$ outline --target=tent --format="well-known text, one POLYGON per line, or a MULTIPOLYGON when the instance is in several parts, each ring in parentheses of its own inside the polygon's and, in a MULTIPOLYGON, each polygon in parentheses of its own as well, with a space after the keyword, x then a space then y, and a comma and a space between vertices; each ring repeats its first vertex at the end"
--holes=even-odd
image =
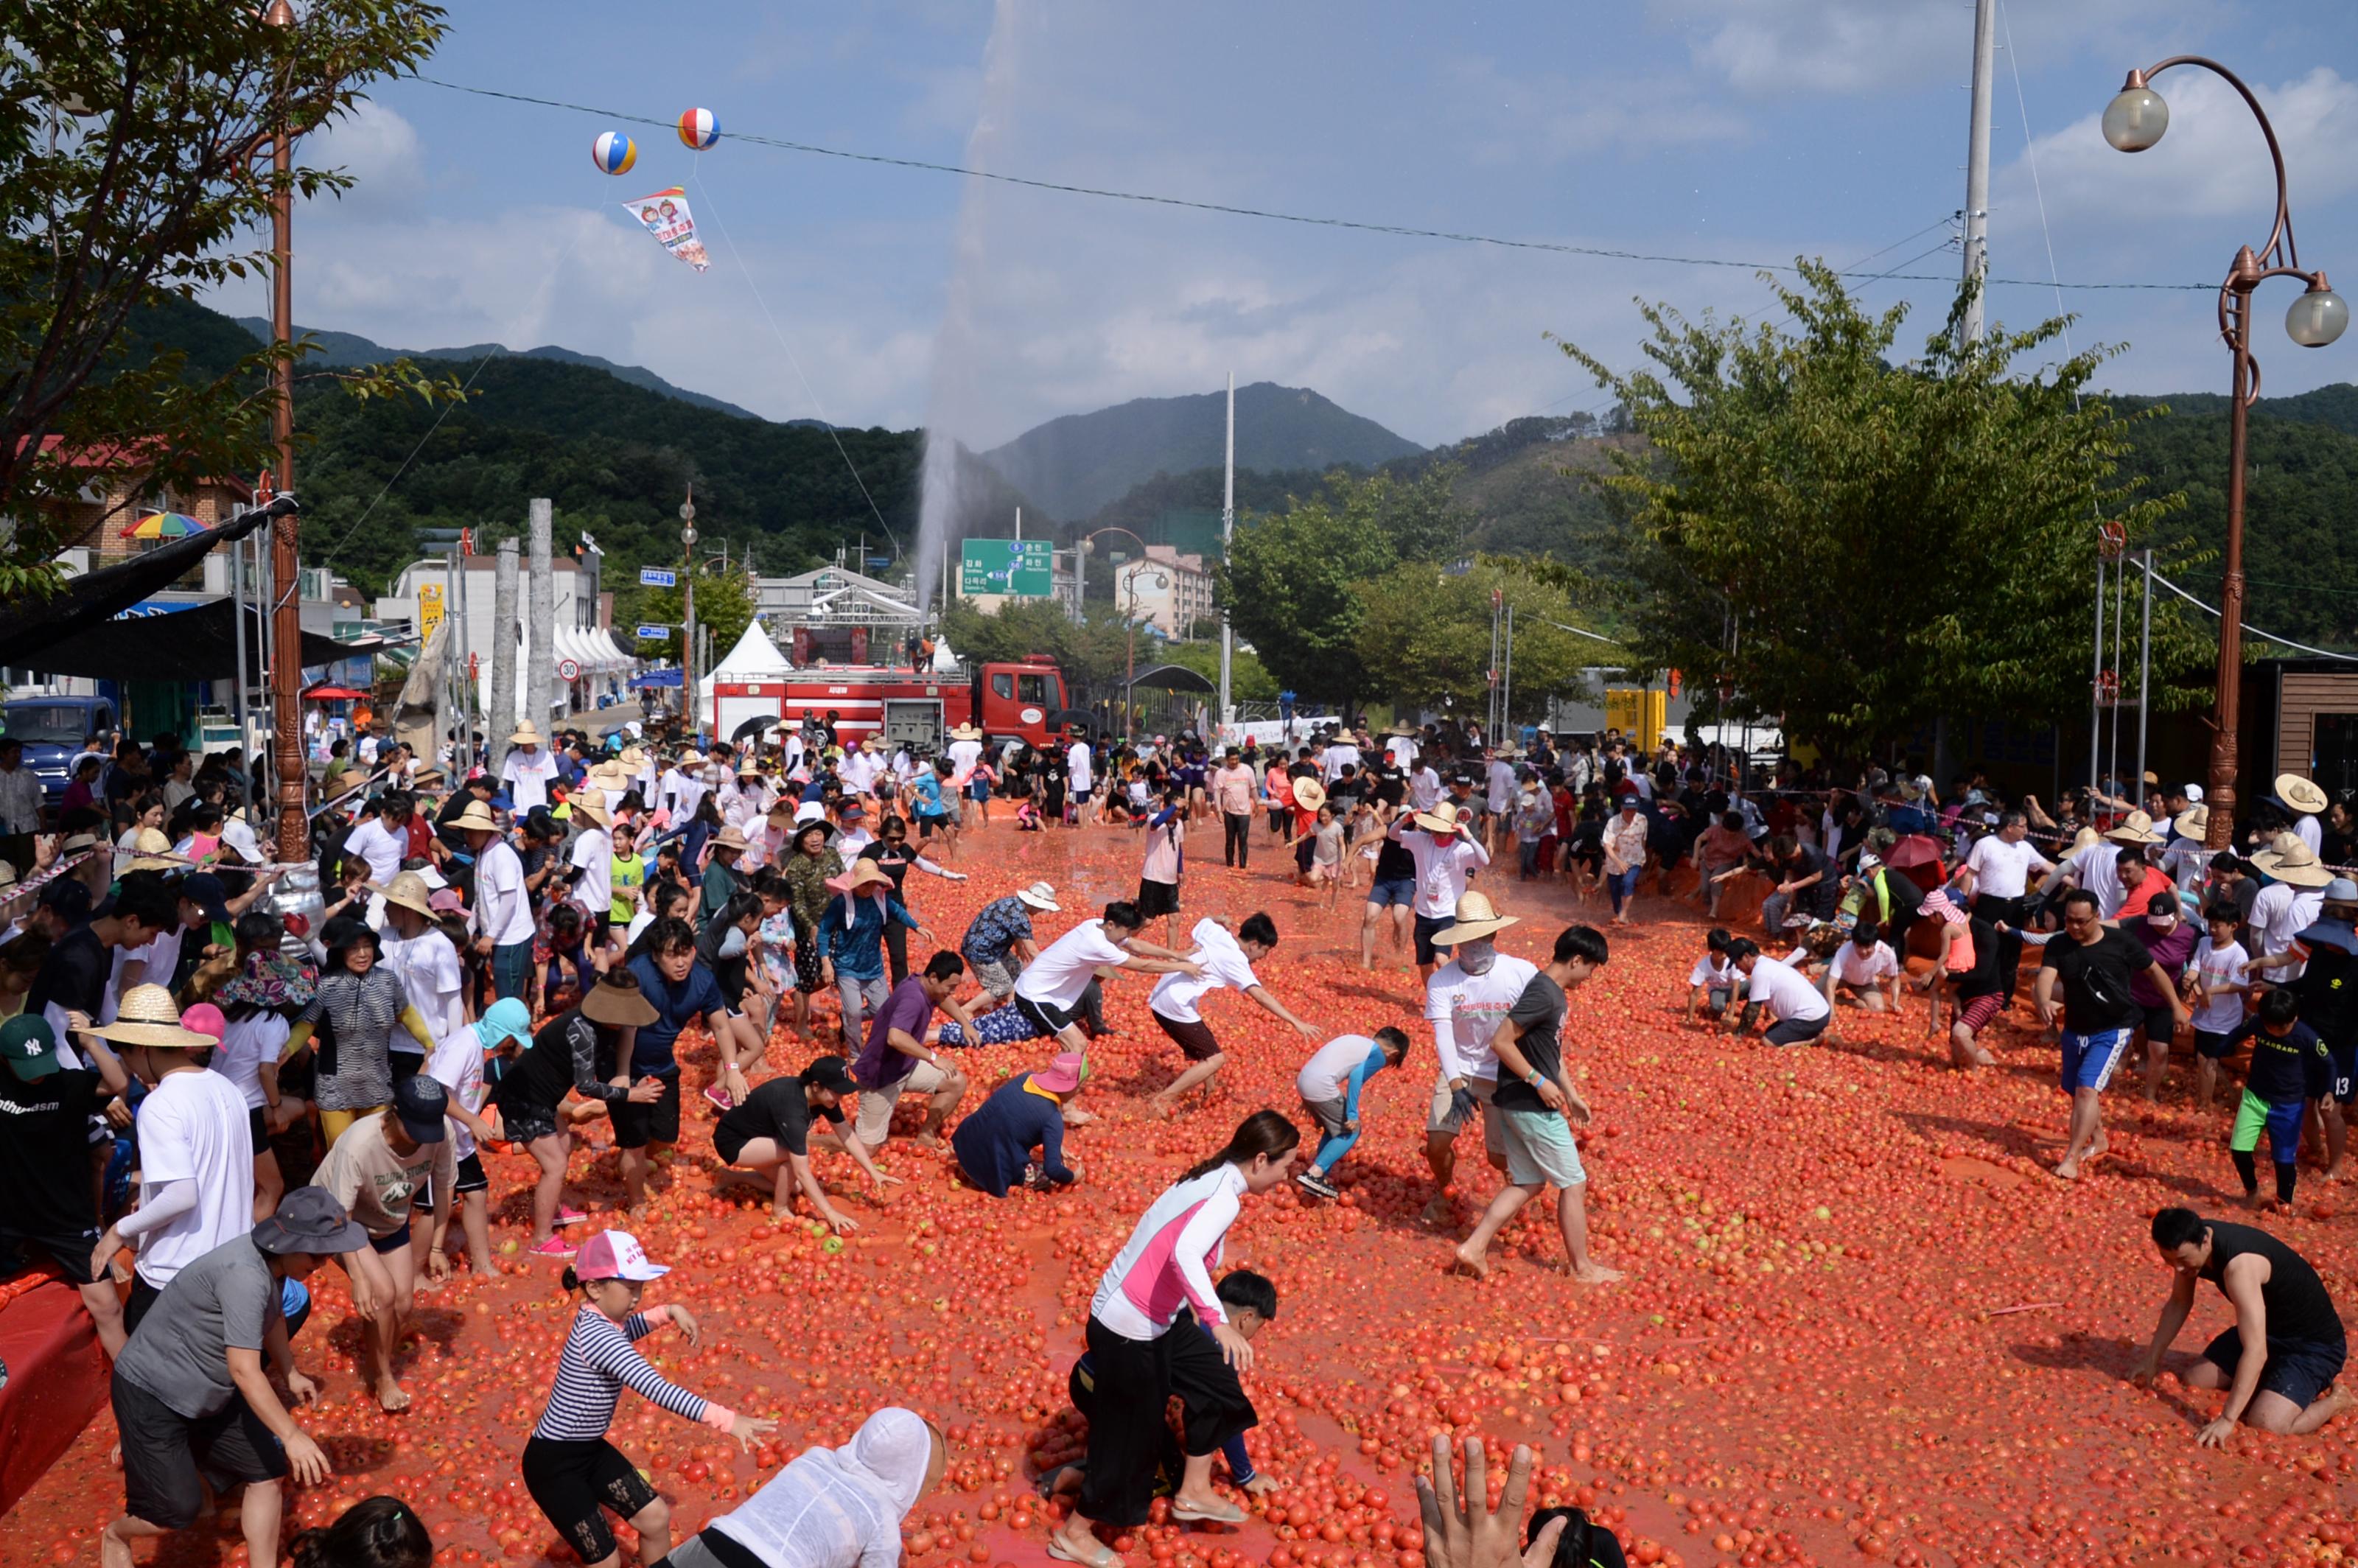
MULTIPOLYGON (((13 661, 48 675, 124 680, 162 678, 189 680, 231 679, 237 672, 235 601, 223 598, 169 613, 85 621, 69 618, 63 623, 76 628, 53 642, 29 646, 13 661)), ((371 653, 379 641, 344 643, 306 631, 302 638, 302 664, 315 667, 371 653)), ((246 607, 246 663, 254 679, 261 679, 261 615, 254 606, 246 607)), ((13 620, 24 607, 11 605, 8 617, 13 620)))
POLYGON ((778 648, 756 618, 750 622, 732 650, 707 673, 698 704, 708 702, 715 689, 715 683, 784 679, 792 674, 792 664, 778 648))

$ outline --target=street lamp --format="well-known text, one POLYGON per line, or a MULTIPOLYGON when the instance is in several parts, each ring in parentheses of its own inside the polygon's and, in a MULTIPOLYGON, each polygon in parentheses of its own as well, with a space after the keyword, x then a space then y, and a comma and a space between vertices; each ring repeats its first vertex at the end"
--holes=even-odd
POLYGON ((2244 589, 2243 545, 2248 406, 2257 396, 2261 375, 2250 346, 2250 299, 2260 283, 2277 276, 2300 278, 2309 287, 2287 313, 2287 333, 2301 347, 2322 347, 2337 340, 2348 325, 2348 307, 2331 288, 2323 273, 2300 268, 2288 207, 2284 162, 2272 125, 2253 92, 2233 71, 2203 57, 2181 54, 2142 70, 2133 70, 2103 115, 2103 135, 2115 148, 2130 153, 2144 151, 2158 143, 2169 124, 2168 104, 2149 85, 2153 78, 2181 64, 2207 69, 2233 86, 2249 106, 2266 139, 2277 185, 2274 223, 2263 246, 2239 248, 2220 287, 2219 330, 2232 355, 2226 537, 2212 737, 2208 765, 2209 849, 2226 849, 2231 839, 2240 759, 2238 735, 2244 589))
POLYGON ((691 482, 677 514, 682 522, 683 566, 681 579, 683 594, 683 614, 681 663, 683 680, 681 718, 687 723, 687 735, 695 736, 694 724, 698 701, 695 682, 695 621, 693 608, 694 563, 692 551, 698 536, 694 526, 695 513, 691 482))
MULTIPOLYGON (((1124 741, 1131 739, 1132 730, 1130 696, 1135 669, 1135 612, 1139 571, 1133 569, 1130 579, 1130 610, 1127 617, 1128 637, 1124 701, 1124 741)), ((1084 557, 1093 554, 1097 538, 1103 534, 1120 534, 1140 545, 1141 568, 1148 557, 1146 542, 1132 531, 1118 526, 1107 526, 1090 532, 1078 539, 1076 547, 1084 557)), ((1086 585, 1085 579, 1082 586, 1085 598, 1086 585)))

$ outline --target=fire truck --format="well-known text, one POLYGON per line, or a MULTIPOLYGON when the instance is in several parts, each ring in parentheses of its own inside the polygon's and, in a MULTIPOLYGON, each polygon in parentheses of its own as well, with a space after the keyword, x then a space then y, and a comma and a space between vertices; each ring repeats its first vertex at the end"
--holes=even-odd
POLYGON ((838 739, 848 747, 876 732, 891 746, 941 752, 949 730, 972 721, 992 747, 1016 738, 1039 746, 1071 725, 1087 726, 1087 714, 1070 710, 1061 670, 1045 660, 968 663, 955 672, 879 665, 821 665, 794 669, 783 675, 714 681, 705 720, 712 733, 737 739, 777 726, 793 726, 810 714, 823 720, 832 712, 838 739))

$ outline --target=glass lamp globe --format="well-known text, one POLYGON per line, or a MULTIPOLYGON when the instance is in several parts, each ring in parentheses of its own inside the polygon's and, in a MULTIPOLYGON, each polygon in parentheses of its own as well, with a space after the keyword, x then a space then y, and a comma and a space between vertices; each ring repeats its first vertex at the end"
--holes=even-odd
POLYGON ((2297 343, 2308 347, 2323 347, 2340 339, 2349 323, 2348 304, 2332 290, 2321 287, 2309 289, 2297 298, 2288 311, 2286 324, 2288 334, 2297 343))
POLYGON ((2109 103, 2102 118, 2103 135, 2117 151, 2133 152, 2147 150, 2160 141, 2169 124, 2169 109, 2163 99, 2147 86, 2126 87, 2109 103))

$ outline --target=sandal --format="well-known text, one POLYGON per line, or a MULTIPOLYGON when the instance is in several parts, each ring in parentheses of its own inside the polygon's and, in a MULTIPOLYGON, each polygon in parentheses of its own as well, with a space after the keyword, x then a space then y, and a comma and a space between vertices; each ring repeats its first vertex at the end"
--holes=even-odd
POLYGON ((1213 1508, 1198 1509, 1174 1500, 1169 1516, 1177 1520, 1232 1525, 1243 1523, 1248 1517, 1243 1510, 1223 1501, 1213 1508))
POLYGON ((1124 1568, 1124 1559, 1101 1543, 1094 1543, 1094 1553, 1087 1556, 1077 1554, 1065 1545, 1060 1534, 1053 1532, 1047 1538, 1046 1553, 1052 1559, 1082 1565, 1082 1568, 1124 1568))

